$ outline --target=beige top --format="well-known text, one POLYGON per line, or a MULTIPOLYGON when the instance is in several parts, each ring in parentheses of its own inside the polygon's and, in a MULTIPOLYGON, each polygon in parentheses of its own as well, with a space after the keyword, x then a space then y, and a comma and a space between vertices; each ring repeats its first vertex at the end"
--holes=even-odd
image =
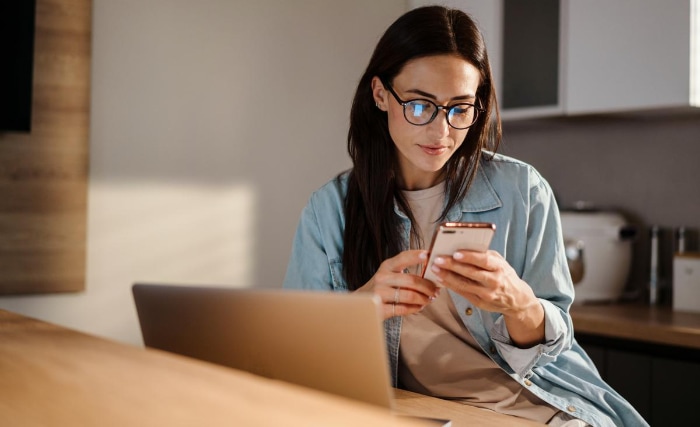
MULTIPOLYGON (((478 345, 460 319, 448 291, 444 289, 438 297, 421 312, 403 318, 400 345, 399 380, 402 387, 415 392, 446 398, 493 410, 500 413, 518 416, 546 423, 559 411, 524 388, 505 373, 478 345)), ((423 242, 430 239, 440 215, 444 200, 444 183, 425 190, 404 192, 416 220, 423 242)))

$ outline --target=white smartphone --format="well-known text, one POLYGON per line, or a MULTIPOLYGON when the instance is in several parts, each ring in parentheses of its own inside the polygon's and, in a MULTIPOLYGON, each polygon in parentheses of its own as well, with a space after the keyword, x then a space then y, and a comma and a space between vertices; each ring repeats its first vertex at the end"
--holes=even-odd
POLYGON ((433 236, 429 250, 429 255, 428 260, 423 269, 423 277, 435 282, 436 277, 431 268, 435 258, 440 255, 447 256, 452 256, 453 253, 459 250, 468 250, 484 252, 488 250, 496 228, 495 224, 484 222, 446 222, 438 225, 433 236))

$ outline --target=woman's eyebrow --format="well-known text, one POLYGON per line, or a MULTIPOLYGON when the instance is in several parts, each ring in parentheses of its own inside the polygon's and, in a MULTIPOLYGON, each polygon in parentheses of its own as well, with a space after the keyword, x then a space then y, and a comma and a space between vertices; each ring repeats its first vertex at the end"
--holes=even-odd
MULTIPOLYGON (((409 93, 413 93, 433 100, 437 100, 437 97, 434 95, 423 91, 419 89, 410 89, 405 92, 409 93)), ((469 94, 465 95, 462 95, 451 98, 450 101, 471 101, 477 98, 474 96, 476 95, 469 94)))

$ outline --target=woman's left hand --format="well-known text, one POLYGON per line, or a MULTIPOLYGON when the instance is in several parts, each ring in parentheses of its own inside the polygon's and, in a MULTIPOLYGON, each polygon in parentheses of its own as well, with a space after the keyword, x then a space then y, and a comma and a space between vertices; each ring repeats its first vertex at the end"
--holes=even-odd
POLYGON ((436 258, 433 268, 440 284, 463 296, 478 308, 489 311, 502 313, 512 340, 519 347, 528 347, 544 341, 544 309, 530 286, 521 279, 510 265, 498 252, 490 250, 485 252, 459 251, 451 256, 441 256, 436 258))

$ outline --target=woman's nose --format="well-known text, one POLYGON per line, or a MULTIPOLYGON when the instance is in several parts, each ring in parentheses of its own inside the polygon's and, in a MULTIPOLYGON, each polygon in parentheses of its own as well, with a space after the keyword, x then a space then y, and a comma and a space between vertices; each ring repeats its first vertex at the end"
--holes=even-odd
POLYGON ((443 137, 447 135, 450 130, 450 126, 447 120, 448 111, 440 109, 435 119, 432 122, 428 124, 429 130, 436 136, 443 137))

